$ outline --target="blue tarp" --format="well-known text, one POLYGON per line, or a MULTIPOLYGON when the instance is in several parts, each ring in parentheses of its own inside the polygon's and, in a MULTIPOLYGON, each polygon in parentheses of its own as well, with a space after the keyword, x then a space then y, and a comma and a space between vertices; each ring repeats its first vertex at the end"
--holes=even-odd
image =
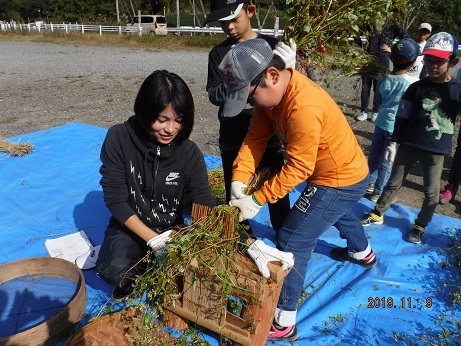
MULTIPOLYGON (((450 259, 444 251, 452 238, 460 235, 461 223, 459 219, 436 214, 428 227, 423 243, 418 246, 407 242, 403 239, 419 211, 415 208, 393 204, 385 217, 384 225, 367 227, 366 232, 378 257, 378 265, 370 270, 348 263, 339 263, 328 257, 331 247, 346 245, 333 227, 321 237, 310 262, 305 278, 305 295, 299 307, 298 324, 299 338, 294 345, 426 345, 430 342, 456 344, 461 342, 454 332, 459 330, 461 315, 458 307, 451 305, 451 294, 459 285, 459 269, 444 265, 450 259)), ((95 245, 101 244, 109 215, 103 201, 102 191, 99 183, 100 151, 107 129, 77 123, 70 123, 63 126, 10 138, 14 142, 32 142, 34 149, 30 155, 15 157, 0 152, 1 187, 0 192, 0 264, 20 259, 48 255, 44 245, 45 240, 84 230, 95 245)), ((84 271, 88 294, 87 317, 81 324, 97 314, 109 298, 112 288, 97 277, 94 270, 84 271)), ((266 206, 251 223, 257 237, 273 240, 274 234, 269 222, 266 206)), ((374 204, 363 198, 353 211, 358 215, 367 212, 374 204)), ((206 155, 207 166, 211 169, 220 166, 220 158, 206 155)), ((218 345, 218 337, 211 332, 203 337, 213 345, 218 345)), ((292 204, 304 186, 300 186, 290 193, 292 204)))

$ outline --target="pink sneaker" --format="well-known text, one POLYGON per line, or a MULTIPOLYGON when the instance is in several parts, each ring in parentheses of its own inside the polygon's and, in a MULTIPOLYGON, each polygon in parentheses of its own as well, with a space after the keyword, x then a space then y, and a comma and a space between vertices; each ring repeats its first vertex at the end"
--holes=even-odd
POLYGON ((273 322, 273 323, 269 332, 268 340, 277 341, 284 341, 288 342, 295 341, 298 337, 298 335, 297 330, 295 325, 288 327, 282 327, 273 322))
POLYGON ((446 204, 450 202, 454 197, 456 193, 454 184, 449 183, 449 184, 446 185, 444 191, 440 193, 439 198, 439 203, 442 204, 446 204))

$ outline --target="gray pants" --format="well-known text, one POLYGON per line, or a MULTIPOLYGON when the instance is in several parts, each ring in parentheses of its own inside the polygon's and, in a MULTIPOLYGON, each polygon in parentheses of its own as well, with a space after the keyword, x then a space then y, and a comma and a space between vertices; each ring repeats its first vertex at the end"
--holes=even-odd
POLYGON ((414 223, 425 228, 432 219, 439 199, 441 174, 443 169, 444 155, 431 152, 406 145, 402 143, 398 149, 389 180, 376 204, 375 209, 379 215, 383 215, 388 209, 397 195, 400 188, 404 180, 415 163, 419 161, 423 174, 423 189, 425 197, 421 209, 414 223))

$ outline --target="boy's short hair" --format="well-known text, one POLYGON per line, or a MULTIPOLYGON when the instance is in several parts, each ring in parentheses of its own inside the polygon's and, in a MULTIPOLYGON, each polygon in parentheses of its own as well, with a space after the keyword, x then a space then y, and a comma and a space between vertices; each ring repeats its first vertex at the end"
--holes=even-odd
POLYGON ((405 38, 399 40, 394 44, 392 45, 391 52, 391 58, 392 62, 402 65, 410 63, 416 60, 420 53, 420 47, 418 43, 411 39, 405 38))
POLYGON ((256 38, 244 41, 235 45, 224 57, 219 66, 219 70, 223 79, 224 84, 227 90, 227 94, 222 114, 225 117, 231 117, 240 113, 244 108, 247 103, 248 96, 251 83, 261 72, 265 70, 270 63, 274 55, 273 51, 269 44, 263 39, 256 38))
POLYGON ((445 59, 449 57, 453 58, 457 56, 458 50, 458 46, 459 44, 457 38, 453 35, 449 33, 445 32, 440 32, 435 34, 428 39, 421 55, 428 55, 443 59, 445 59))
POLYGON ((238 14, 243 7, 243 5, 250 2, 250 0, 210 0, 210 7, 211 13, 209 14, 203 24, 208 24, 209 22, 216 21, 225 21, 234 19, 238 14))

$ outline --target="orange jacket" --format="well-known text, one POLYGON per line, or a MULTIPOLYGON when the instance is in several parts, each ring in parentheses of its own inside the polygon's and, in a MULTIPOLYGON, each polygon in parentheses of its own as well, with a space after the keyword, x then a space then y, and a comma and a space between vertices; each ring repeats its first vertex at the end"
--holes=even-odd
POLYGON ((329 94, 318 85, 298 72, 293 70, 292 76, 282 101, 278 106, 271 110, 255 109, 253 113, 250 127, 237 158, 234 162, 232 179, 247 183, 254 173, 257 166, 266 147, 267 141, 275 131, 284 145, 288 159, 280 172, 275 176, 264 183, 263 187, 254 194, 255 198, 261 205, 268 202, 273 203, 287 194, 295 187, 306 180, 320 186, 335 187, 349 186, 361 181, 368 175, 367 161, 344 115, 329 94))

